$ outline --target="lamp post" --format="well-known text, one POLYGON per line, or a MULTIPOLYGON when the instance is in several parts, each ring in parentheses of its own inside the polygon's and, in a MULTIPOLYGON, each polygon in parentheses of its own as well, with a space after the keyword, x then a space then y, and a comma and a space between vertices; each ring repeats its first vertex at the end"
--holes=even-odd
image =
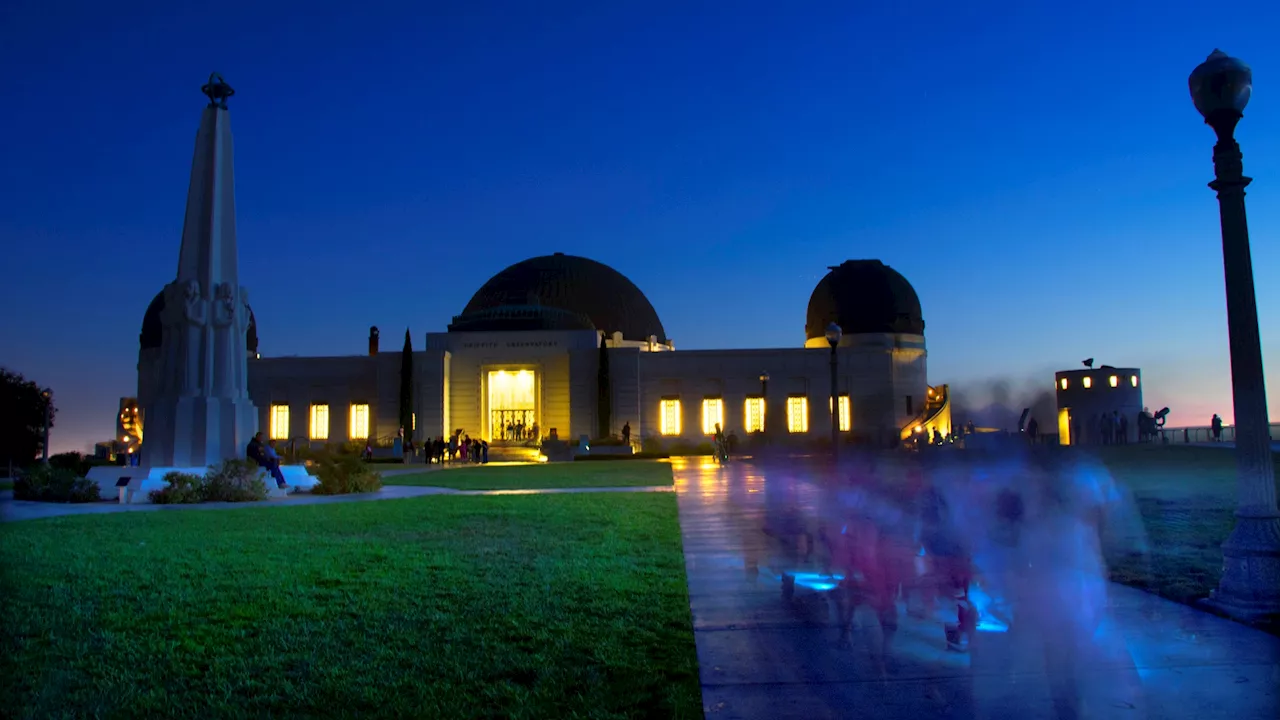
POLYGON ((838 393, 838 365, 837 348, 842 337, 842 329, 837 323, 833 322, 828 325, 825 335, 830 347, 830 377, 831 381, 830 390, 831 401, 830 410, 832 450, 832 459, 838 461, 839 454, 838 393))
POLYGON ((762 424, 760 434, 765 437, 768 430, 769 424, 767 421, 767 416, 769 404, 767 398, 767 392, 769 377, 768 372, 762 372, 759 376, 761 387, 761 420, 762 424))
POLYGON ((52 391, 47 388, 42 390, 41 394, 44 401, 44 418, 42 448, 42 461, 46 466, 49 461, 49 432, 51 420, 51 401, 52 391))
POLYGON ((1215 178, 1208 186, 1216 191, 1219 200, 1236 435, 1237 493, 1236 525, 1223 546, 1223 572, 1218 589, 1212 593, 1207 603, 1238 619, 1255 620, 1280 614, 1280 513, 1277 509, 1256 301, 1243 190, 1252 180, 1243 175, 1242 155, 1233 133, 1251 94, 1251 71, 1243 62, 1216 50, 1190 74, 1189 88, 1195 106, 1218 136, 1213 155, 1215 178))

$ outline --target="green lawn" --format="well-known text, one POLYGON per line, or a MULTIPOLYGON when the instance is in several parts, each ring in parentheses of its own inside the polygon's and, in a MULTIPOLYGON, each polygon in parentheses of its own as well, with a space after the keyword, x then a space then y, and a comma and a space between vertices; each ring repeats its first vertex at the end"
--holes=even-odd
POLYGON ((674 485, 670 463, 663 461, 621 460, 617 461, 569 462, 495 466, 465 466, 460 468, 386 477, 383 484, 392 485, 432 486, 466 490, 540 489, 588 487, 641 487, 674 485))
POLYGON ((1145 552, 1135 552, 1123 547, 1109 547, 1107 552, 1113 579, 1185 603, 1206 597, 1217 585, 1221 573, 1222 557, 1220 546, 1233 528, 1236 497, 1235 459, 1233 451, 1228 449, 1145 445, 1101 449, 1097 456, 1108 466, 1116 480, 1131 493, 1141 516, 1146 535, 1145 552))
POLYGON ((154 512, 58 518, 0 525, 5 561, 0 568, 0 592, 7 599, 0 622, 0 693, 13 717, 509 717, 513 718, 702 717, 701 697, 674 494, 625 494, 427 498, 394 501, 219 511, 154 512))
POLYGON ((0 479, 0 491, 7 490, 12 490, 14 481, 11 479, 6 478, 4 479, 0 479))

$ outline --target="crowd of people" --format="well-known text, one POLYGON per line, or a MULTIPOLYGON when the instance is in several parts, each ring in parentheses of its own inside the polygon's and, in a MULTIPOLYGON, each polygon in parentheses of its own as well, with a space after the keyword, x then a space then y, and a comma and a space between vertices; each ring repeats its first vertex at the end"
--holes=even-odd
POLYGON ((937 641, 954 652, 968 652, 984 629, 1015 633, 1038 647, 1050 679, 1059 717, 1074 717, 1080 700, 1075 674, 1080 665, 1082 648, 1094 637, 1106 608, 1106 571, 1101 552, 1103 534, 1125 524, 1140 530, 1140 523, 1104 468, 1081 458, 1024 446, 974 462, 929 454, 858 457, 836 485, 821 483, 808 503, 800 502, 802 479, 771 476, 765 488, 765 535, 772 540, 766 562, 781 580, 784 599, 792 600, 797 592, 796 576, 813 573, 830 579, 830 593, 838 620, 840 644, 850 645, 855 609, 865 606, 879 622, 871 652, 883 673, 892 661, 896 635, 903 613, 937 624, 937 641))
MULTIPOLYGON (((410 440, 405 443, 404 448, 406 459, 422 456, 425 463, 429 464, 461 461, 479 464, 488 463, 489 445, 484 439, 472 438, 461 429, 457 429, 448 437, 426 438, 420 445, 410 440)), ((371 449, 367 452, 372 453, 371 449)))

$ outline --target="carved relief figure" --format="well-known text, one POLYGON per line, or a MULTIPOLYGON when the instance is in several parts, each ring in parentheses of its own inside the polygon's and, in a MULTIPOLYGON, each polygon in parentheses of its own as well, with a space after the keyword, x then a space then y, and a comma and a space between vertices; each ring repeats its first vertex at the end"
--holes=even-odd
POLYGON ((200 282, 192 278, 183 285, 183 306, 185 310, 185 316, 187 320, 197 325, 204 325, 207 321, 206 305, 202 302, 200 282))
POLYGON ((247 331, 250 321, 249 294, 247 288, 241 287, 239 291, 239 315, 237 327, 247 331))
POLYGON ((214 314, 214 325, 221 327, 229 325, 236 319, 236 301, 234 289, 230 283, 224 282, 218 284, 215 291, 214 314))

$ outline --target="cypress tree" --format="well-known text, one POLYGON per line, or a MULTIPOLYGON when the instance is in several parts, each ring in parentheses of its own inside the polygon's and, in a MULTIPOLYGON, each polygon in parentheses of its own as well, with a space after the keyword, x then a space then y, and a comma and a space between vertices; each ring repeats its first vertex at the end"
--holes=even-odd
POLYGON ((406 442, 412 437, 413 428, 412 379, 413 372, 411 338, 408 327, 405 334, 402 356, 400 376, 399 409, 399 418, 404 438, 406 442))
POLYGON ((604 335, 601 336, 599 351, 598 373, 597 418, 598 423, 597 438, 604 439, 610 437, 611 419, 611 381, 607 348, 604 335))

